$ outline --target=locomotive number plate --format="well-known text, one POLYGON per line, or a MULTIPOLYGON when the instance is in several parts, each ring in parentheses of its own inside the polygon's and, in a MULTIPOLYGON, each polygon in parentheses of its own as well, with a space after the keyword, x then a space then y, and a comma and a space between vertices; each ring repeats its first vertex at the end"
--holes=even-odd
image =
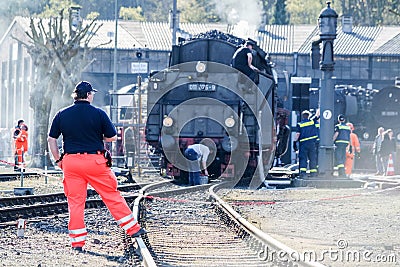
POLYGON ((188 87, 189 91, 212 91, 210 92, 216 91, 216 87, 218 87, 214 84, 202 83, 190 83, 192 84, 188 84, 188 87))

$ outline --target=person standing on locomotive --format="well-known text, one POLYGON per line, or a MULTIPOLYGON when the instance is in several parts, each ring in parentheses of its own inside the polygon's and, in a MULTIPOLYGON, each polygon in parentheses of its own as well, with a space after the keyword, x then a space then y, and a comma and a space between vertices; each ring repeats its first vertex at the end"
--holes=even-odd
POLYGON ((92 186, 99 194, 117 223, 132 237, 138 237, 146 232, 138 223, 126 202, 117 189, 118 182, 110 167, 111 157, 108 151, 104 150, 104 142, 112 142, 117 140, 117 131, 110 119, 104 111, 91 105, 96 91, 89 82, 81 81, 76 86, 73 93, 74 104, 57 112, 51 124, 48 136, 48 145, 57 165, 62 169, 64 174, 63 185, 68 204, 69 216, 68 228, 72 248, 81 252, 88 234, 84 220, 84 213, 88 183, 92 186), (62 135, 63 141, 63 154, 60 155, 56 140, 62 135))
POLYGON ((350 178, 352 171, 354 163, 354 159, 360 152, 360 144, 358 136, 353 132, 354 130, 354 126, 352 123, 348 122, 347 124, 350 128, 351 133, 350 134, 350 142, 346 149, 345 171, 346 176, 350 178))
POLYGON ((376 167, 377 172, 376 173, 375 175, 383 175, 385 172, 385 168, 381 152, 382 143, 384 139, 384 131, 385 131, 383 127, 379 127, 377 131, 378 131, 378 133, 375 138, 372 150, 373 155, 375 155, 376 167))
POLYGON ((340 114, 338 117, 338 122, 339 122, 335 127, 334 133, 333 140, 336 146, 335 153, 336 166, 338 170, 338 176, 341 177, 345 177, 345 169, 346 153, 346 149, 350 142, 350 133, 351 131, 349 126, 345 124, 345 119, 344 115, 340 114))
POLYGON ((311 114, 308 110, 302 111, 302 119, 297 125, 297 132, 293 142, 293 148, 295 151, 299 150, 299 160, 300 178, 303 179, 306 177, 307 165, 307 161, 309 161, 309 170, 311 176, 316 176, 317 172, 316 144, 316 141, 318 137, 317 127, 315 126, 317 119, 316 117, 310 119, 311 114), (298 140, 300 144, 298 150, 297 144, 298 140))
POLYGON ((199 181, 200 174, 201 170, 204 170, 204 174, 207 176, 209 175, 207 169, 207 161, 208 157, 211 152, 210 148, 208 146, 201 144, 193 144, 188 146, 184 153, 185 157, 189 160, 189 185, 194 185, 196 181, 199 181), (202 167, 201 169, 200 163, 201 162, 202 167))
POLYGON ((254 66, 252 64, 253 57, 252 54, 252 50, 255 43, 251 41, 246 41, 245 45, 239 48, 234 54, 232 60, 232 67, 240 71, 249 77, 254 83, 258 84, 258 78, 259 80, 258 73, 257 74, 258 69, 254 66))

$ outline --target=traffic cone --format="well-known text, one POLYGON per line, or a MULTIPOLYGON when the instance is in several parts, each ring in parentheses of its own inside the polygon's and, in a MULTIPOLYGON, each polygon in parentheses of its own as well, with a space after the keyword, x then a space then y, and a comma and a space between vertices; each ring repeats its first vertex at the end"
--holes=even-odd
POLYGON ((390 154, 389 157, 389 159, 387 167, 386 176, 391 176, 395 175, 394 170, 394 162, 393 164, 392 154, 390 154))

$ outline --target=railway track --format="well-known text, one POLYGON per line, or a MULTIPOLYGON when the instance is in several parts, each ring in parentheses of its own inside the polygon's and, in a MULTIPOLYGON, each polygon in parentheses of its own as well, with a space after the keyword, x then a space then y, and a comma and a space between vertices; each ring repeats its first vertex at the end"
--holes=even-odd
MULTIPOLYGON (((47 194, 43 195, 35 195, 12 197, 0 198, 0 223, 13 222, 16 220, 19 215, 29 218, 40 217, 64 213, 68 212, 68 205, 64 193, 60 192, 60 193, 47 194)), ((121 185, 117 188, 122 192, 130 192, 130 194, 124 196, 128 203, 133 202, 137 195, 138 188, 142 188, 143 184, 133 184, 131 185, 121 185), (131 194, 133 190, 135 193, 131 194)), ((91 189, 88 189, 87 194, 88 198, 86 202, 86 208, 99 208, 104 206, 104 204, 95 191, 91 189)))
MULTIPOLYGON (((14 181, 20 179, 21 175, 26 178, 37 178, 41 176, 41 174, 34 172, 25 172, 21 174, 21 172, 17 172, 13 173, 9 172, 10 173, 0 173, 0 182, 14 181)), ((59 173, 55 173, 53 174, 57 174, 59 173)))
POLYGON ((160 183, 145 187, 140 191, 140 195, 135 201, 134 212, 138 212, 141 224, 147 229, 148 234, 136 239, 136 251, 140 251, 143 266, 272 266, 320 266, 324 266, 313 262, 299 262, 291 261, 290 257, 282 258, 266 258, 264 254, 267 248, 284 251, 289 255, 295 251, 273 239, 246 221, 226 203, 214 193, 224 186, 220 184, 213 184, 175 189, 165 189, 155 193, 154 188, 165 187, 167 183, 160 183))

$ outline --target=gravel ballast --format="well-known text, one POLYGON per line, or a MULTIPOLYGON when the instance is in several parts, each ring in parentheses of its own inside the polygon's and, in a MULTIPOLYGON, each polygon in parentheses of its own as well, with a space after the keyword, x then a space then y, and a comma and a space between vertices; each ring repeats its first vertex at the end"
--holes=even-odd
POLYGON ((222 192, 225 200, 229 201, 240 213, 243 217, 274 238, 290 247, 306 257, 312 257, 314 261, 331 266, 400 266, 400 189, 396 188, 383 190, 367 188, 343 189, 327 189, 299 188, 297 189, 252 191, 248 190, 233 191, 229 190, 222 192))

